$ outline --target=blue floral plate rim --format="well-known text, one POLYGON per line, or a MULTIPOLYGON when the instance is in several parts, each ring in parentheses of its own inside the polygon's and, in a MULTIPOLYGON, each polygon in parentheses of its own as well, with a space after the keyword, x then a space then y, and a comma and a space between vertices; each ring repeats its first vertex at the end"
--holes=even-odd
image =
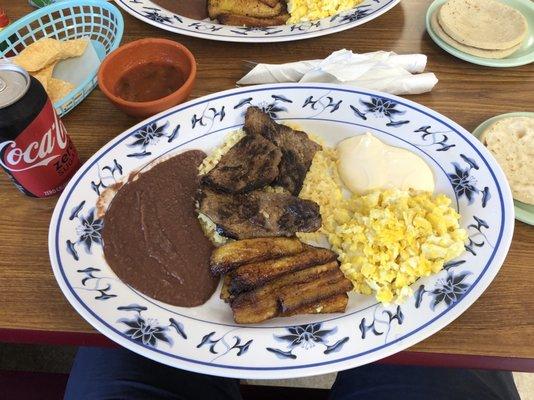
MULTIPOLYGON (((398 352, 437 332, 464 312, 482 293, 495 277, 507 253, 513 233, 513 210, 509 187, 498 184, 505 176, 483 146, 470 138, 470 134, 451 120, 419 104, 391 95, 336 85, 319 85, 279 84, 229 90, 190 101, 142 122, 112 140, 87 161, 71 181, 60 198, 53 215, 49 233, 49 250, 54 273, 64 294, 79 313, 98 330, 124 347, 160 362, 189 370, 228 377, 273 378, 307 376, 335 371, 371 362, 398 352), (92 231, 100 222, 91 213, 84 217, 86 199, 91 191, 78 183, 96 166, 99 179, 102 171, 126 173, 116 158, 113 165, 100 168, 97 163, 128 139, 138 140, 143 134, 156 132, 169 143, 178 136, 180 124, 173 129, 164 130, 171 118, 186 114, 193 131, 209 129, 207 134, 191 139, 183 137, 181 147, 210 135, 209 130, 232 113, 236 117, 243 107, 254 102, 254 97, 274 99, 268 106, 269 112, 281 114, 290 113, 283 107, 296 107, 297 96, 301 101, 303 112, 313 113, 312 120, 322 113, 336 119, 340 111, 356 121, 379 125, 391 130, 409 127, 411 122, 399 117, 411 113, 450 130, 440 132, 431 126, 413 126, 414 138, 430 141, 421 145, 438 156, 459 151, 464 142, 475 152, 468 155, 461 154, 448 177, 448 181, 460 180, 462 185, 456 193, 462 202, 478 212, 492 213, 499 221, 485 220, 474 215, 473 232, 465 257, 484 256, 487 262, 483 268, 476 263, 470 265, 480 273, 471 284, 465 282, 474 272, 464 269, 468 261, 459 260, 447 265, 442 278, 433 288, 420 284, 412 303, 387 309, 373 306, 375 316, 369 315, 361 319, 347 314, 335 320, 285 322, 281 325, 256 329, 252 327, 228 327, 217 322, 197 321, 174 312, 166 325, 152 322, 144 315, 164 312, 138 297, 132 302, 130 292, 117 295, 107 289, 72 288, 96 277, 102 266, 84 268, 76 271, 73 266, 82 264, 61 244, 60 231, 64 225, 67 232, 78 232, 77 221, 86 229, 90 224, 92 231), (476 174, 482 180, 487 178, 478 170, 489 172, 493 196, 476 188, 469 174, 476 174), (175 340, 198 340, 195 346, 172 347, 175 340), (106 314, 116 310, 121 317, 108 322, 106 314), (417 326, 416 310, 429 319, 417 326), (279 345, 282 337, 291 337, 291 344, 279 345), (98 297, 83 297, 92 290, 98 292, 98 297), (190 357, 181 354, 188 351, 203 353, 190 357), (68 203, 71 196, 79 194, 79 198, 68 203), (108 305, 114 303, 119 306, 111 311, 108 305), (67 219, 67 204, 73 207, 67 219), (386 317, 386 321, 376 317, 377 312, 386 317), (417 327, 403 335, 410 325, 417 327), (315 342, 321 349, 310 350, 315 342), (458 135, 462 142, 451 143, 458 135), (106 311, 102 311, 101 302, 106 302, 106 311), (231 109, 229 103, 233 98, 235 106, 231 109), (362 346, 353 350, 356 341, 362 346), (125 318, 123 313, 134 318, 125 318)), ((151 158, 150 154, 168 145, 143 145, 140 152, 124 146, 131 155, 151 158)), ((89 238, 84 230, 85 238, 71 245, 80 247, 89 238)), ((135 159, 124 157, 123 162, 135 159)))
MULTIPOLYGON (((481 123, 478 127, 473 130, 472 134, 479 140, 481 134, 494 123, 500 120, 505 118, 516 117, 529 117, 534 118, 534 112, 511 112, 502 114, 492 117, 481 123)), ((515 214, 515 218, 520 221, 527 224, 534 226, 534 205, 530 205, 519 201, 514 199, 515 214)))
POLYGON ((269 43, 307 39, 335 33, 358 26, 380 16, 398 4, 402 0, 365 0, 353 9, 339 14, 329 18, 290 25, 257 28, 230 26, 223 25, 207 20, 196 20, 172 13, 150 0, 117 0, 116 4, 135 18, 161 29, 176 33, 210 40, 234 42, 247 42, 254 43, 265 42, 269 43))

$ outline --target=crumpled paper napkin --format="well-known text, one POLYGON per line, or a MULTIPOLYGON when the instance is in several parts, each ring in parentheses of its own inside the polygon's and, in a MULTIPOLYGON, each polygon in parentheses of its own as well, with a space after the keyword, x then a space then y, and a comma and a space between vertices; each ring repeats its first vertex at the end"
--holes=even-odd
POLYGON ((386 92, 393 94, 417 94, 431 91, 438 81, 434 73, 423 73, 426 66, 427 58, 424 54, 413 54, 399 55, 393 52, 379 51, 375 52, 358 54, 346 49, 342 49, 333 53, 323 60, 310 60, 281 64, 258 64, 236 84, 246 85, 270 83, 305 82, 332 83, 343 84, 386 92))

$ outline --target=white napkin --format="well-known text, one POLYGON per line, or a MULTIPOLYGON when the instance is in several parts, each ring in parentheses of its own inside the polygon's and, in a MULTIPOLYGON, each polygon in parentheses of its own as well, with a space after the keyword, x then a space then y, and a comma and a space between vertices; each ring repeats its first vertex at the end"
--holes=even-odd
POLYGON ((434 73, 422 73, 426 66, 427 57, 422 54, 416 54, 398 55, 393 52, 378 51, 370 53, 356 54, 351 51, 344 49, 335 52, 323 60, 310 60, 277 65, 273 64, 258 64, 236 84, 245 85, 267 83, 290 82, 305 82, 338 83, 387 92, 393 94, 416 94, 430 91, 438 81, 434 73))

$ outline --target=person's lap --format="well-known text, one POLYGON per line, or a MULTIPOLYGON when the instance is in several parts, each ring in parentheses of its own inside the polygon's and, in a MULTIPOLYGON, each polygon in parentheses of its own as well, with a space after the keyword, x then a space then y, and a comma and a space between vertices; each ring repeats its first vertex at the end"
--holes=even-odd
POLYGON ((76 356, 66 388, 65 399, 74 400, 126 399, 131 400, 165 400, 216 399, 227 400, 240 399, 239 386, 239 381, 235 379, 227 379, 194 373, 169 367, 153 361, 122 348, 113 349, 93 348, 80 348, 76 356))
MULTIPOLYGON (((150 360, 124 349, 80 348, 73 365, 65 395, 65 400, 152 399, 173 399, 186 400, 193 399, 236 400, 241 399, 238 380, 222 378, 193 373, 163 365, 150 360)), ((383 365, 371 364, 338 373, 330 395, 331 400, 383 400, 387 399, 420 400, 426 399, 437 400, 484 400, 501 399, 520 400, 510 372, 507 372, 383 365)))

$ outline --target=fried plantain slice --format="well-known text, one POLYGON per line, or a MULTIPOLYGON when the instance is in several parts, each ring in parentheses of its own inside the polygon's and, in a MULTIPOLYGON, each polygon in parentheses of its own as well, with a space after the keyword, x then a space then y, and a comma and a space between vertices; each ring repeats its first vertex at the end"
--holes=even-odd
POLYGON ((269 18, 260 18, 241 15, 232 14, 228 13, 222 13, 217 16, 217 20, 224 25, 240 26, 253 27, 267 27, 274 26, 285 25, 286 21, 289 19, 290 15, 286 13, 273 17, 269 18))
POLYGON ((221 288, 220 299, 221 299, 225 302, 230 302, 233 298, 234 297, 230 294, 229 289, 230 281, 231 279, 229 275, 225 275, 223 279, 223 283, 221 288))
POLYGON ((244 16, 256 18, 273 18, 285 12, 286 8, 282 2, 277 2, 273 7, 260 0, 208 0, 208 12, 211 19, 215 18, 223 14, 233 14, 237 16, 244 16))
MULTIPOLYGON (((317 286, 316 282, 319 282, 319 288, 323 282, 336 282, 341 280, 342 274, 339 268, 337 261, 326 264, 316 266, 290 274, 284 276, 252 291, 243 293, 235 298, 231 303, 231 305, 234 315, 234 320, 238 323, 255 323, 259 322, 282 315, 281 299, 283 297, 287 298, 294 288, 305 289, 309 285, 317 286)), ((303 304, 312 305, 308 308, 302 307, 297 307, 293 310, 288 310, 287 313, 293 315, 299 313, 303 310, 312 313, 312 307, 316 307, 314 313, 318 312, 316 304, 321 303, 322 299, 336 295, 344 293, 338 285, 335 290, 318 292, 301 300, 303 304)), ((342 312, 344 308, 338 298, 338 304, 329 303, 324 312, 342 312)), ((299 296, 298 291, 293 294, 299 296)))
POLYGON ((292 316, 300 314, 315 314, 338 313, 344 313, 346 309, 348 302, 348 293, 343 293, 341 294, 335 295, 318 301, 313 303, 308 304, 296 309, 291 312, 282 313, 281 316, 287 317, 288 316, 292 316))
POLYGON ((325 264, 330 262, 336 260, 337 256, 333 251, 322 248, 316 248, 311 246, 307 246, 306 250, 300 253, 271 260, 257 262, 243 265, 235 269, 231 274, 230 293, 235 294, 253 289, 286 274, 302 270, 313 266, 325 264))
POLYGON ((323 276, 319 279, 310 282, 294 285, 290 287, 284 287, 278 295, 279 304, 282 313, 290 313, 307 305, 338 294, 345 293, 353 289, 353 283, 345 277, 339 269, 336 274, 331 274, 323 276))
POLYGON ((279 4, 285 5, 284 2, 283 2, 279 0, 259 0, 260 2, 269 6, 270 7, 274 7, 278 5, 279 4))
POLYGON ((214 250, 210 259, 210 268, 213 275, 225 274, 242 265, 254 262, 258 262, 295 254, 304 251, 304 244, 295 238, 278 237, 272 238, 262 238, 246 239, 228 243, 214 250))
POLYGON ((237 323, 254 323, 278 316, 280 313, 280 309, 278 299, 278 291, 283 287, 311 281, 317 279, 322 275, 329 275, 339 270, 338 262, 330 262, 330 263, 313 267, 290 274, 284 276, 252 291, 244 293, 238 296, 232 301, 231 306, 234 313, 234 318, 237 323))

